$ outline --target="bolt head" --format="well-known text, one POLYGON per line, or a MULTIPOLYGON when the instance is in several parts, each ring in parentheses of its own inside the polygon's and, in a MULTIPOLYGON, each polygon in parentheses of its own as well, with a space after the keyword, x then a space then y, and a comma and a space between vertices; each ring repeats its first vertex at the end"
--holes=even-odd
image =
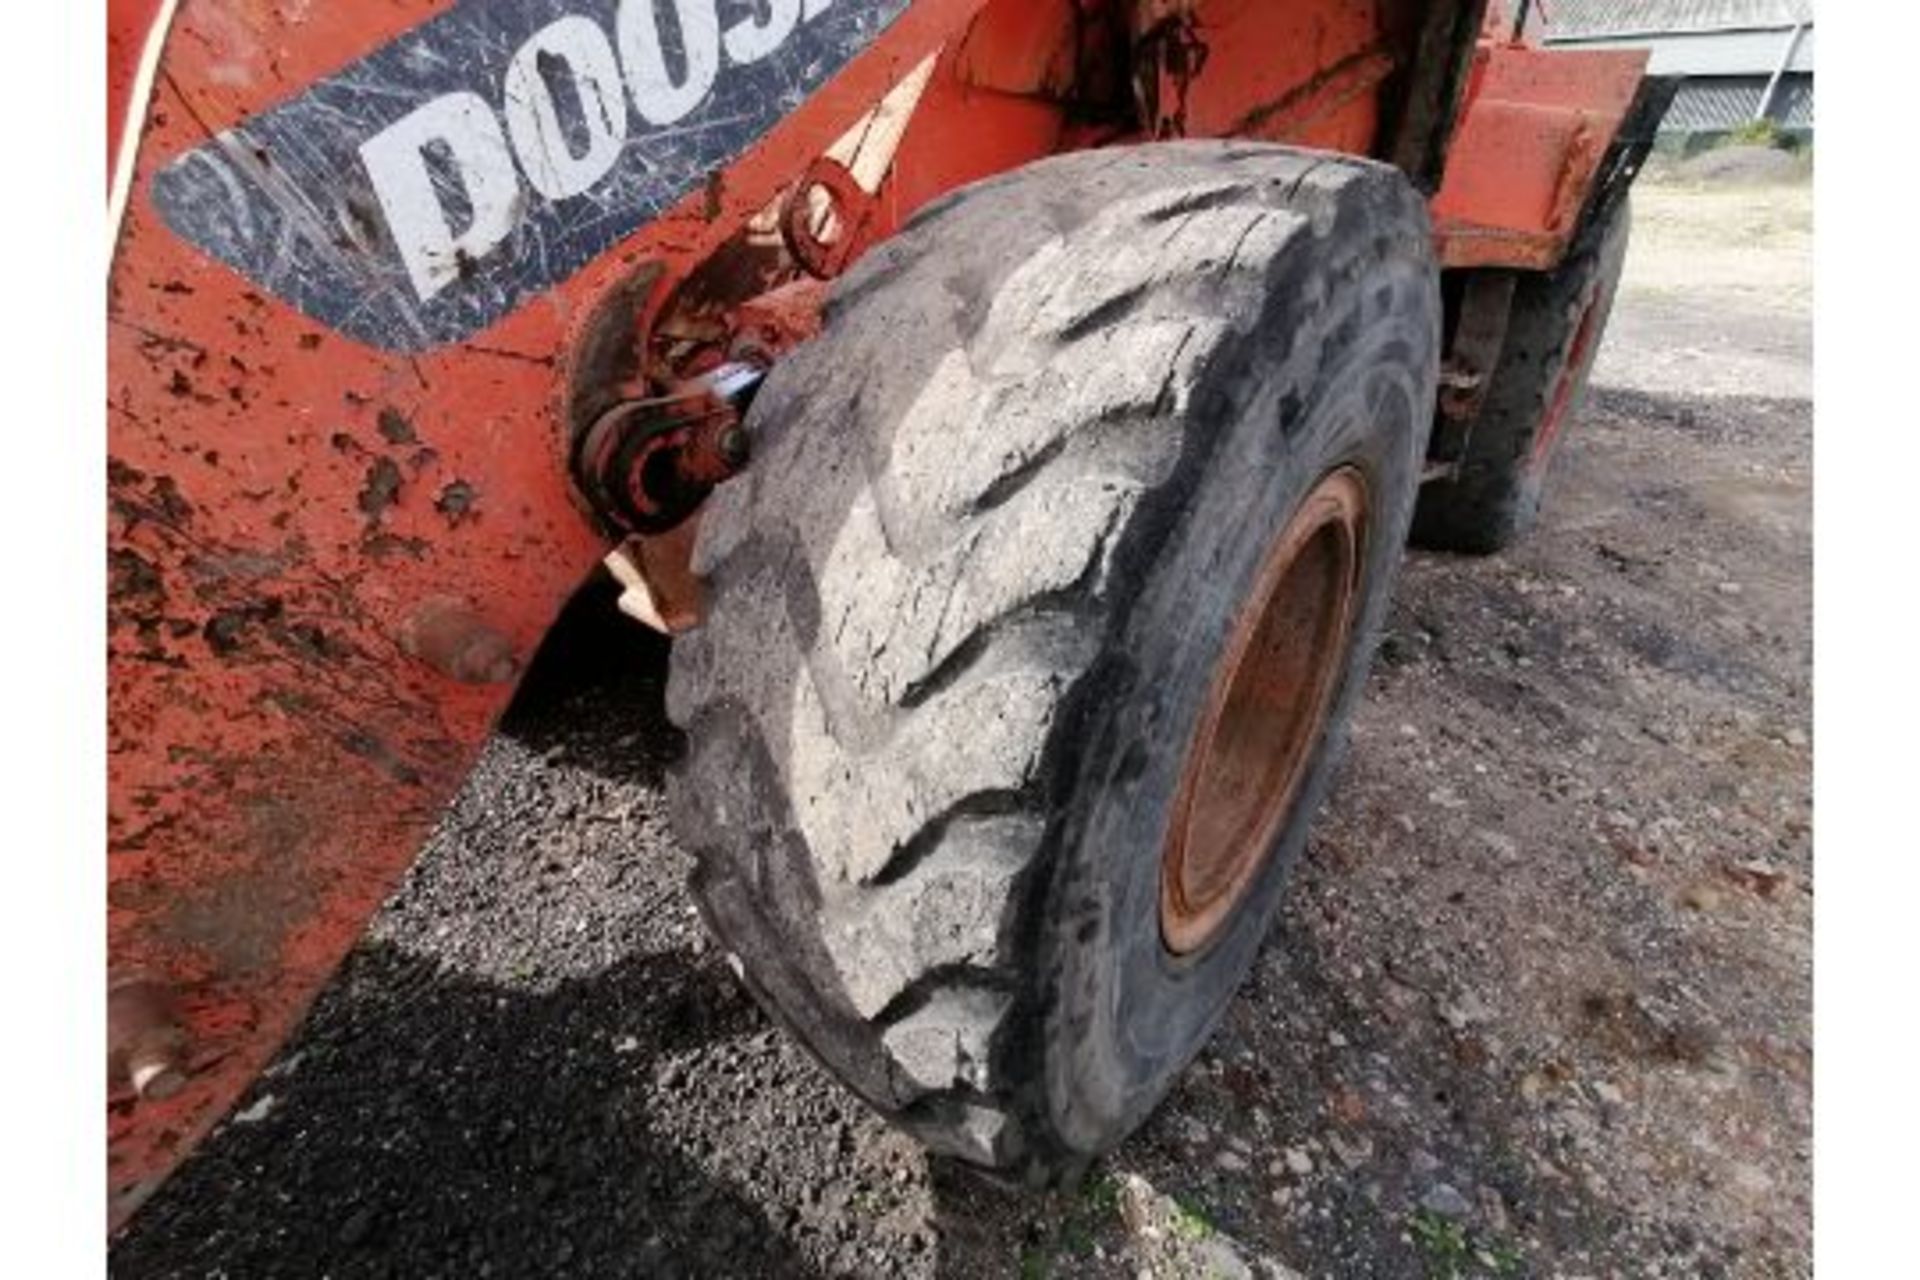
POLYGON ((171 1056, 161 1051, 145 1055, 137 1055, 129 1064, 130 1081, 139 1097, 149 1100, 161 1100, 177 1094, 187 1083, 187 1073, 171 1056))

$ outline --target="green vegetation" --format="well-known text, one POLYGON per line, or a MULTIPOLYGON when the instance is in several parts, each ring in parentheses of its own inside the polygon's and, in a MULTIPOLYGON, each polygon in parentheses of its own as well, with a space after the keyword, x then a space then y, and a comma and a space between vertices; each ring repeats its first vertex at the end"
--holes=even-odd
POLYGON ((1481 1262, 1497 1276, 1504 1277, 1520 1274, 1522 1260, 1518 1251, 1510 1245, 1496 1244, 1478 1250, 1477 1255, 1481 1262))
POLYGON ((1415 1243, 1426 1257, 1429 1274, 1444 1280, 1454 1280, 1463 1275, 1472 1253, 1464 1226, 1453 1220, 1425 1209, 1414 1211, 1408 1222, 1415 1243))
POLYGON ((1022 1280, 1045 1280, 1062 1258, 1085 1258, 1094 1252, 1098 1234, 1111 1226, 1120 1209, 1121 1187, 1119 1180, 1105 1173, 1084 1180, 1075 1197, 1069 1200, 1063 1197, 1053 1202, 1061 1211, 1044 1238, 1026 1247, 1019 1255, 1018 1273, 1022 1280))
POLYGON ((1201 1211, 1178 1198, 1172 1200, 1171 1228, 1176 1237, 1186 1241, 1195 1242, 1207 1239, 1215 1233, 1216 1227, 1201 1211))
MULTIPOLYGON (((1072 1271, 1071 1259, 1085 1259, 1095 1255, 1102 1239, 1122 1224, 1123 1180, 1103 1173, 1084 1180, 1075 1194, 1051 1199, 1052 1211, 1042 1214, 1032 1225, 1028 1235, 1029 1243, 1018 1254, 1017 1273, 1021 1280, 1045 1280, 1063 1266, 1072 1271)), ((1191 1246, 1221 1236, 1221 1231, 1206 1213, 1189 1201, 1170 1196, 1164 1198, 1164 1230, 1175 1240, 1191 1246)))
POLYGON ((1428 1275, 1435 1280, 1462 1280, 1471 1274, 1489 1274, 1496 1277, 1519 1275, 1522 1261, 1517 1249, 1503 1241, 1479 1239, 1470 1234, 1462 1223, 1425 1209, 1418 1209, 1408 1218, 1408 1227, 1412 1238, 1425 1257, 1428 1275))
POLYGON ((1726 136, 1724 145, 1764 146, 1780 148, 1785 146, 1786 142, 1775 121, 1765 118, 1746 122, 1732 130, 1726 136))
POLYGON ((1088 1215, 1098 1218, 1102 1218, 1118 1212, 1120 1201, 1120 1181, 1105 1173, 1086 1180, 1080 1191, 1081 1206, 1088 1215))

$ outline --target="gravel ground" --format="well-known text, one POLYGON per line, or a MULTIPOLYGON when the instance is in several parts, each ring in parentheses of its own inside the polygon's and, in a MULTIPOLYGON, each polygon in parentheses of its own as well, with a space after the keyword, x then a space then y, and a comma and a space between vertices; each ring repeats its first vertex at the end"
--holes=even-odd
POLYGON ((681 745, 660 709, 665 647, 617 620, 604 598, 584 600, 418 864, 268 1076, 113 1246, 114 1276, 1384 1276, 1805 1276, 1811 1270, 1810 211, 1804 188, 1647 188, 1638 195, 1636 246, 1592 401, 1565 448, 1542 528, 1517 552, 1489 561, 1412 557, 1346 767, 1266 952, 1211 1048, 1154 1118, 1076 1193, 1014 1198, 936 1164, 863 1111, 760 1014, 704 939, 681 883, 688 863, 665 829, 659 772, 681 745))
POLYGON ((1767 145, 1733 145, 1715 148, 1680 162, 1675 168, 1682 179, 1692 182, 1746 185, 1799 181, 1805 177, 1811 166, 1810 157, 1767 145))

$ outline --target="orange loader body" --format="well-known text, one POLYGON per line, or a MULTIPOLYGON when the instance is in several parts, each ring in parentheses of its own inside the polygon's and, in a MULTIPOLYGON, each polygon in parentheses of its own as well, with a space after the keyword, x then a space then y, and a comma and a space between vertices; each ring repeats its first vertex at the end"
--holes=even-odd
POLYGON ((1545 269, 1559 262, 1643 81, 1642 53, 1544 53, 1526 42, 1525 16, 1474 0, 423 0, 324 5, 292 0, 110 0, 109 556, 109 1213, 124 1221, 263 1068, 424 842, 565 600, 616 544, 645 614, 669 630, 696 623, 700 601, 685 560, 700 497, 742 463, 714 378, 767 365, 814 330, 826 282, 923 206, 957 187, 1061 151, 1173 137, 1241 137, 1385 158, 1427 189, 1443 267, 1545 269))

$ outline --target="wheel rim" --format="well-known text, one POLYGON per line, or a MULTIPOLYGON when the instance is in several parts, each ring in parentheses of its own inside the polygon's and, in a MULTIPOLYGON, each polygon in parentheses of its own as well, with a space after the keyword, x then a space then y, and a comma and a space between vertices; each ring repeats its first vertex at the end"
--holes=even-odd
POLYGON ((1212 942, 1256 880, 1294 800, 1326 721, 1344 659, 1356 605, 1366 529, 1367 493, 1359 471, 1343 466, 1320 479, 1272 545, 1225 648, 1185 764, 1162 857, 1160 915, 1163 944, 1176 955, 1192 954, 1212 942))
POLYGON ((1557 440, 1569 411, 1575 390, 1588 359, 1595 335, 1597 314, 1599 310, 1599 291, 1594 289, 1584 301, 1573 339, 1549 400, 1547 410, 1535 439, 1528 466, 1537 468, 1545 461, 1557 440))

